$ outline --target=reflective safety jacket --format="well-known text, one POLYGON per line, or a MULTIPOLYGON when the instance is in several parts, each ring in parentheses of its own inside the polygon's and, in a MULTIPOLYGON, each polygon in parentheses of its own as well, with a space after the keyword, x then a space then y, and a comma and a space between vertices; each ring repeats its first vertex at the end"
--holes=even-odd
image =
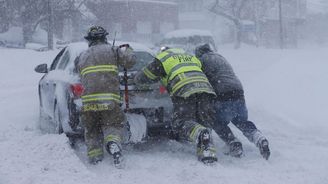
POLYGON ((147 84, 153 83, 159 81, 166 87, 170 95, 173 96, 184 97, 184 98, 188 97, 193 94, 198 93, 207 93, 215 95, 215 93, 206 76, 202 71, 202 65, 200 61, 194 56, 187 54, 181 49, 169 49, 165 51, 158 54, 152 63, 145 67, 142 71, 137 73, 134 81, 138 84, 147 84))
POLYGON ((122 52, 118 47, 114 47, 106 43, 98 43, 98 44, 90 46, 89 49, 84 52, 79 56, 75 62, 76 68, 79 74, 80 74, 81 82, 84 88, 84 91, 81 97, 83 106, 83 111, 95 111, 110 110, 114 107, 115 103, 117 104, 121 103, 120 92, 120 86, 118 72, 118 66, 126 67, 127 69, 131 68, 134 64, 136 60, 136 56, 132 53, 132 49, 122 52))

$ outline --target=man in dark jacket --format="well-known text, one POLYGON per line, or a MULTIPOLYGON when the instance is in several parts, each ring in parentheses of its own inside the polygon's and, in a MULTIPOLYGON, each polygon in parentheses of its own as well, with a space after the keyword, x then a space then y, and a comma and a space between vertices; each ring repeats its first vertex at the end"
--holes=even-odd
POLYGON ((239 157, 242 155, 243 151, 241 142, 234 136, 228 125, 231 121, 238 129, 240 129, 245 136, 258 147, 262 156, 266 159, 270 157, 270 152, 267 139, 263 135, 257 128, 254 123, 248 120, 248 113, 245 101, 243 88, 241 82, 235 74, 231 65, 227 62, 225 58, 218 54, 213 52, 208 44, 207 44, 196 47, 195 51, 196 57, 199 58, 203 65, 203 70, 208 78, 210 83, 213 87, 217 95, 216 100, 216 122, 213 128, 219 136, 229 147, 229 152, 231 156, 239 157))
POLYGON ((108 34, 106 30, 99 26, 92 26, 85 37, 89 44, 89 49, 82 53, 75 62, 78 73, 80 74, 81 82, 84 88, 82 96, 82 121, 85 126, 85 138, 88 152, 88 156, 90 163, 95 164, 99 162, 103 159, 103 144, 104 144, 109 154, 113 156, 115 166, 120 166, 122 159, 122 154, 121 143, 124 137, 124 126, 126 122, 126 118, 120 107, 121 102, 119 85, 118 66, 130 68, 134 65, 136 58, 132 53, 132 49, 122 52, 119 48, 109 45, 106 38, 108 34))
POLYGON ((195 143, 197 148, 197 155, 199 160, 205 163, 211 163, 217 161, 216 150, 213 145, 210 131, 207 127, 211 127, 213 124, 214 113, 211 99, 215 98, 215 93, 207 78, 201 69, 201 62, 194 56, 185 53, 183 49, 164 48, 156 57, 153 62, 148 65, 141 71, 136 74, 135 81, 138 84, 148 84, 160 81, 167 89, 173 103, 173 121, 172 126, 178 140, 187 140, 195 143))

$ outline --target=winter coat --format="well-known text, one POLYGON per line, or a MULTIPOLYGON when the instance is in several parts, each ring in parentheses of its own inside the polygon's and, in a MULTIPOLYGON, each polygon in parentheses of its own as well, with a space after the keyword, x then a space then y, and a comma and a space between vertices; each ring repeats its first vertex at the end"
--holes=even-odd
POLYGON ((148 65, 141 71, 136 74, 135 79, 135 83, 142 85, 143 84, 150 84, 159 81, 166 87, 171 97, 172 96, 186 98, 194 94, 201 93, 206 93, 211 94, 215 97, 215 93, 213 89, 205 75, 201 69, 201 64, 198 59, 194 56, 184 53, 173 53, 179 49, 170 49, 167 51, 165 51, 156 56, 153 62, 148 65), (183 60, 184 58, 189 61, 174 61, 177 60, 183 60))
POLYGON ((81 82, 84 88, 82 96, 81 95, 84 111, 110 110, 111 106, 113 107, 113 103, 120 103, 120 86, 118 72, 119 65, 128 69, 134 65, 136 61, 136 56, 132 53, 132 49, 129 49, 123 53, 118 47, 114 47, 106 43, 98 43, 89 47, 89 49, 82 53, 77 60, 75 64, 81 78, 81 82))
POLYGON ((199 58, 203 65, 203 70, 208 79, 209 79, 210 83, 213 87, 219 99, 223 100, 234 99, 238 98, 243 97, 243 88, 241 83, 237 76, 235 74, 232 67, 224 57, 216 53, 212 52, 209 52, 205 53, 199 58))

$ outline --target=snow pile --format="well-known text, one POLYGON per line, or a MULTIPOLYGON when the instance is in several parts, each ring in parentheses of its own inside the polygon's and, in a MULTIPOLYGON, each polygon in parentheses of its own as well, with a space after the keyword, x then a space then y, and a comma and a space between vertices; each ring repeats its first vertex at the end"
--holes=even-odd
POLYGON ((246 97, 250 118, 269 139, 272 152, 270 160, 266 161, 261 157, 257 148, 246 140, 234 127, 233 130, 243 143, 245 155, 242 159, 232 158, 223 154, 224 144, 214 135, 219 160, 215 166, 206 166, 198 161, 195 155, 195 148, 190 145, 166 140, 153 140, 148 143, 125 147, 126 168, 122 170, 115 169, 110 156, 106 154, 103 162, 96 166, 88 165, 85 145, 81 143, 75 150, 69 146, 67 138, 63 135, 42 135, 36 127, 38 116, 38 99, 37 84, 42 75, 32 71, 36 65, 42 63, 50 63, 59 50, 41 53, 29 50, 0 49, 0 66, 3 70, 0 74, 0 118, 0 183, 18 184, 40 183, 44 184, 67 183, 109 183, 178 184, 183 183, 194 184, 205 183, 232 184, 236 183, 273 184, 279 183, 288 184, 317 184, 328 183, 328 134, 326 116, 328 104, 326 96, 328 92, 327 82, 328 54, 327 49, 291 50, 257 50, 253 49, 237 50, 220 50, 221 54, 231 62, 244 85, 246 92, 246 97))
POLYGON ((18 27, 11 27, 7 32, 3 33, 0 34, 0 40, 4 42, 13 43, 19 43, 23 42, 23 33, 22 28, 18 27))

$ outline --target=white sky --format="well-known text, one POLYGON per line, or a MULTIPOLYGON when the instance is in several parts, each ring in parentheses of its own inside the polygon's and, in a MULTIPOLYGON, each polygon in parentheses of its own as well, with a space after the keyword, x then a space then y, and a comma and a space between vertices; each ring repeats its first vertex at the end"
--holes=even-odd
POLYGON ((307 0, 307 4, 308 10, 309 13, 313 13, 328 12, 328 0, 307 0))

